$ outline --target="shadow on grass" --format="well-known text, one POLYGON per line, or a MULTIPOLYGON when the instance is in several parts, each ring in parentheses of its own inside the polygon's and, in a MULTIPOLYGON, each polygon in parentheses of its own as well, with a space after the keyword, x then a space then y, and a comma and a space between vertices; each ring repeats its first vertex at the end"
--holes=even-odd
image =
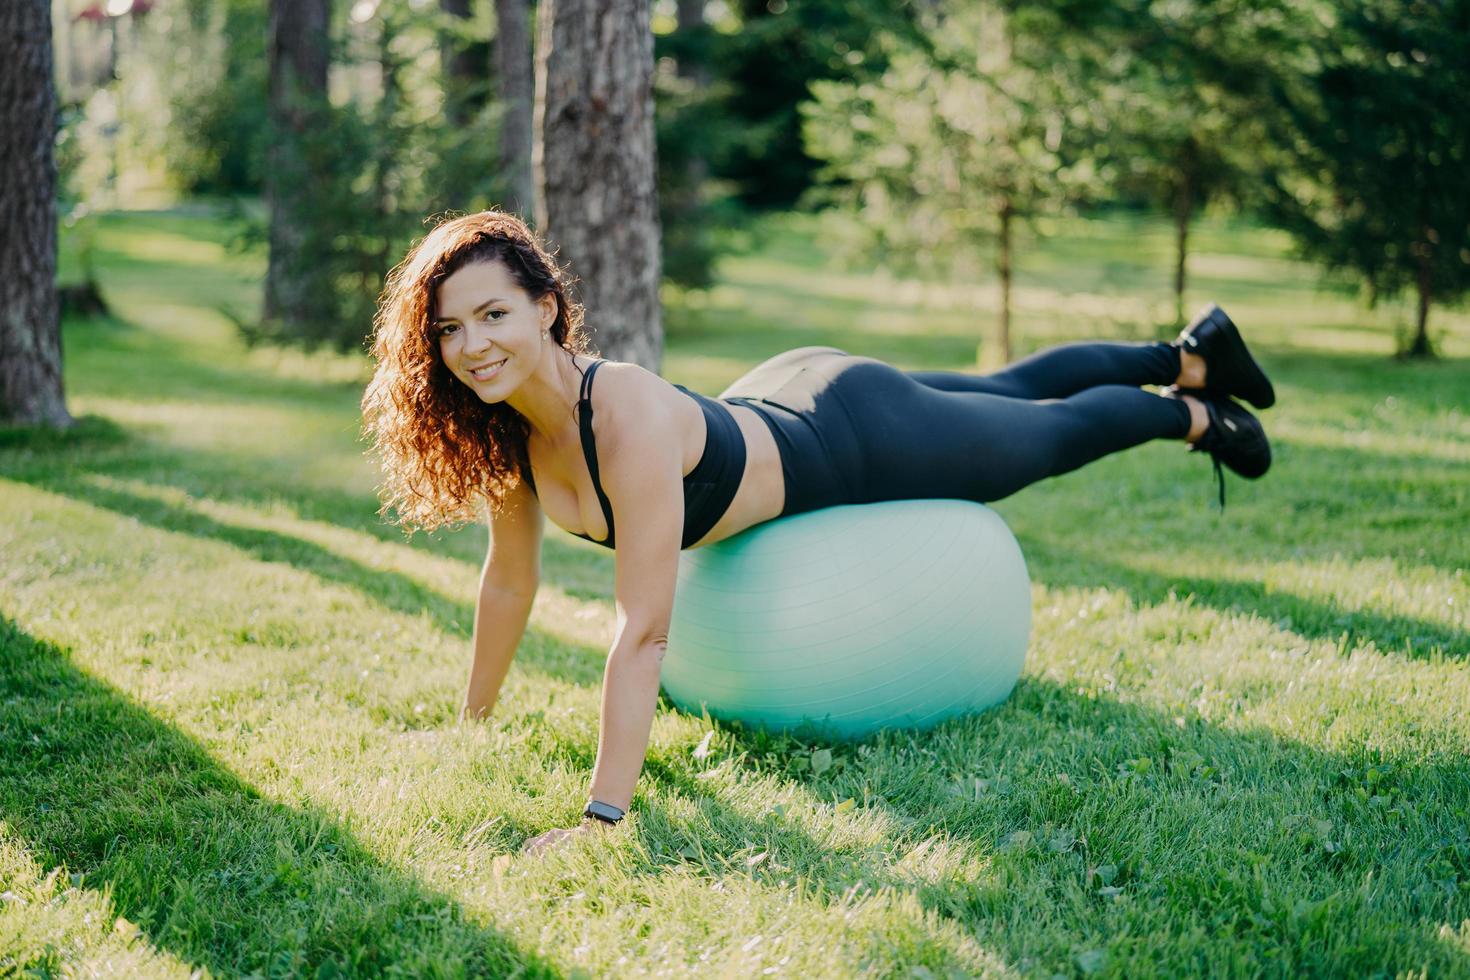
MULTIPOLYGON (((1456 533, 1470 504, 1470 464, 1404 452, 1386 452, 1379 449, 1305 445, 1281 439, 1275 446, 1272 472, 1257 482, 1226 473, 1229 507, 1223 514, 1213 506, 1208 459, 1160 445, 1106 458, 1079 472, 1044 481, 992 506, 1003 512, 1029 555, 1047 555, 1060 568, 1073 561, 1109 563, 1113 556, 1164 550, 1187 555, 1194 568, 1207 572, 1218 562, 1259 562, 1390 561, 1406 569, 1433 568, 1453 578, 1470 566, 1470 542, 1456 533)), ((1427 624, 1424 633, 1453 641, 1457 631, 1443 624, 1427 624)), ((1100 567, 1091 585, 1108 585, 1114 569, 1100 567)), ((1209 575, 1191 576, 1190 587, 1209 575)), ((1066 584, 1083 584, 1072 575, 1066 584)))
POLYGON ((1355 352, 1329 352, 1318 349, 1291 348, 1271 350, 1267 367, 1275 377, 1279 375, 1289 392, 1310 398, 1344 399, 1362 406, 1366 416, 1391 396, 1400 408, 1464 413, 1470 410, 1470 358, 1438 357, 1431 360, 1397 359, 1387 354, 1367 354, 1355 352))
MULTIPOLYGON (((410 616, 427 615, 440 631, 469 639, 474 617, 474 603, 454 600, 402 573, 370 567, 307 540, 274 531, 231 524, 172 503, 77 479, 77 470, 72 470, 67 477, 43 477, 33 473, 11 477, 46 491, 132 518, 150 527, 229 545, 260 561, 282 563, 327 581, 346 586, 387 610, 410 616)), ((574 684, 595 683, 602 675, 602 657, 586 650, 583 656, 556 658, 558 677, 574 684)), ((539 658, 528 656, 522 659, 523 666, 539 670, 544 666, 539 658)))
MULTIPOLYGON (((803 893, 824 904, 840 904, 885 890, 911 896, 1023 970, 1072 975, 1078 951, 1105 949, 1117 976, 1168 974, 1189 965, 1211 975, 1258 975, 1261 970, 1285 976, 1460 975, 1470 969, 1470 957, 1439 929, 1470 917, 1470 763, 1459 757, 1431 764, 1367 749, 1347 754, 1324 753, 1264 732, 1232 730, 1194 718, 1183 723, 1154 709, 1078 693, 1052 681, 1027 677, 1004 706, 921 733, 887 732, 868 740, 866 757, 854 745, 836 746, 841 763, 823 776, 788 782, 818 809, 852 797, 854 818, 872 810, 895 828, 879 845, 835 847, 804 832, 795 812, 742 816, 751 798, 747 787, 713 788, 687 759, 658 759, 655 778, 694 805, 699 818, 696 854, 654 850, 654 866, 682 864, 772 885, 795 873, 812 885, 803 893), (970 854, 972 875, 964 880, 932 870, 923 854, 934 844, 970 854), (761 850, 771 859, 751 870, 744 858, 761 850)), ((784 775, 770 751, 781 739, 736 728, 733 741, 744 768, 784 775)), ((690 840, 688 824, 655 805, 644 810, 649 836, 690 840)))
POLYGON ((205 404, 255 404, 264 402, 286 404, 307 412, 340 407, 349 410, 362 397, 363 381, 296 378, 271 374, 268 370, 220 362, 202 355, 187 357, 174 340, 116 314, 103 320, 70 323, 67 329, 67 342, 85 352, 77 357, 84 364, 93 359, 106 358, 106 370, 94 374, 87 370, 72 388, 74 394, 137 397, 138 378, 146 378, 146 394, 150 399, 184 401, 205 404))
MULTIPOLYGON (((84 875, 83 887, 109 889, 116 912, 137 924, 155 947, 219 975, 315 975, 366 974, 438 975, 451 963, 455 972, 488 977, 560 975, 552 967, 502 933, 467 920, 460 905, 378 860, 328 813, 267 801, 185 735, 74 665, 65 651, 36 639, 0 614, 0 736, 6 745, 4 770, 0 770, 0 814, 26 843, 36 861, 84 875)), ((47 957, 53 954, 35 948, 22 955, 47 957)))
POLYGON ((1198 604, 1225 613, 1247 613, 1304 638, 1334 641, 1343 655, 1349 654, 1360 640, 1371 640, 1381 652, 1425 660, 1437 655, 1458 659, 1470 659, 1470 634, 1445 625, 1408 616, 1384 614, 1347 606, 1336 601, 1272 589, 1259 582, 1202 577, 1165 575, 1031 541, 1026 548, 1032 578, 1051 587, 1093 588, 1102 585, 1126 590, 1137 605, 1152 605, 1192 595, 1198 604))
MULTIPOLYGON (((472 597, 479 565, 483 560, 483 542, 468 551, 437 536, 421 534, 411 537, 377 515, 376 496, 300 485, 290 471, 268 472, 241 466, 222 453, 177 450, 139 437, 110 419, 89 414, 71 431, 0 428, 0 476, 128 514, 154 526, 212 537, 210 524, 234 533, 223 537, 269 560, 289 560, 284 553, 297 550, 302 567, 336 581, 351 582, 353 575, 379 576, 372 594, 399 611, 414 611, 403 606, 425 590, 409 577, 366 568, 317 546, 286 535, 229 525, 154 499, 78 483, 78 477, 92 474, 118 480, 132 480, 226 503, 255 507, 283 502, 300 518, 332 525, 394 545, 475 563, 465 580, 465 594, 472 597)), ((577 599, 609 599, 611 558, 604 549, 549 537, 543 542, 542 578, 577 599), (588 562, 609 573, 588 575, 588 562)), ((458 621, 468 630, 473 608, 462 604, 458 621)))
MULTIPOLYGON (((789 783, 822 806, 852 795, 884 813, 898 829, 883 847, 910 851, 929 835, 977 854, 989 870, 968 880, 944 880, 867 849, 831 847, 781 815, 741 818, 741 800, 713 790, 683 763, 652 758, 648 775, 661 786, 697 801, 712 853, 765 840, 830 903, 858 881, 910 895, 1017 963, 1030 959, 1069 972, 1075 948, 1102 944, 1120 961, 1168 968, 1230 953, 1224 973, 1249 973, 1267 960, 1286 973, 1466 972, 1470 960, 1433 929, 1469 917, 1470 847, 1462 787, 1470 783, 1470 766, 1318 752, 1272 737, 1193 722, 1181 729, 1155 711, 1077 694, 1049 681, 1027 678, 1003 709, 918 737, 882 736, 877 750, 912 754, 889 767, 856 761, 823 778, 789 783), (965 799, 948 791, 964 777, 1012 772, 1008 788, 965 799), (1049 922, 1049 929, 1028 935, 1017 921, 1049 922), (1098 891, 1118 886, 1124 905, 1098 891), (1159 760, 1152 770, 1138 770, 1140 757, 1159 760), (1114 868, 1105 884, 1097 867, 1114 868)), ((44 860, 100 869, 123 914, 143 924, 156 944, 222 972, 272 968, 247 935, 309 930, 297 952, 304 967, 352 950, 385 958, 359 967, 372 972, 443 946, 438 929, 467 944, 475 934, 448 900, 428 894, 373 860, 322 815, 264 803, 188 740, 72 666, 63 654, 8 627, 5 664, 7 743, 23 746, 28 759, 0 806, 44 860), (429 910, 407 933, 375 910, 331 905, 339 887, 367 889, 369 905, 429 910), (103 738, 41 727, 59 703, 80 705, 106 723, 103 738), (175 804, 140 814, 130 810, 138 772, 168 772, 152 790, 175 804), (202 853, 229 874, 201 880, 170 849, 202 853), (217 917, 220 906, 250 898, 241 935, 217 917), (20 672, 28 662, 54 665, 40 678, 20 672), (222 839, 207 828, 226 819, 237 829, 222 839), (56 814, 50 796, 84 821, 56 814), (246 846, 259 837, 270 846, 259 853, 246 846)), ((19 479, 164 529, 206 538, 349 585, 394 610, 431 613, 446 628, 464 629, 472 608, 429 592, 405 576, 364 566, 288 535, 235 526, 157 500, 27 467, 19 479)), ((1239 604, 1330 637, 1343 610, 1336 605, 1198 577, 1186 585, 1224 608, 1239 604)), ((1159 601, 1181 581, 1059 552, 1045 557, 1043 580, 1062 585, 1124 584, 1144 601, 1159 601)), ((1367 626, 1387 641, 1436 625, 1376 616, 1367 626)), ((600 672, 589 663, 557 663, 548 672, 578 685, 595 684, 600 672)), ((648 811, 649 828, 666 837, 681 831, 655 804, 648 811)), ((741 733, 736 745, 758 761, 770 743, 741 733)), ((521 952, 493 934, 507 961, 521 952)), ((754 878, 774 881, 778 872, 755 868, 754 878)))

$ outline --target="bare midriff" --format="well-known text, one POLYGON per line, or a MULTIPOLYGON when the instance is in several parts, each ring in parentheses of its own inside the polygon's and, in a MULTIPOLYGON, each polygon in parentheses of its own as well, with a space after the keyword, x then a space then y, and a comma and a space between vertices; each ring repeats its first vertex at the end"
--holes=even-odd
MULTIPOLYGON (((746 463, 739 487, 728 508, 711 530, 691 547, 697 547, 724 539, 755 525, 779 516, 784 505, 784 477, 778 447, 767 425, 754 410, 746 406, 722 402, 732 413, 746 442, 746 463)), ((705 437, 697 434, 707 426, 700 406, 676 391, 693 408, 698 424, 695 437, 698 441, 698 448, 691 457, 686 454, 686 473, 694 467, 702 454, 705 437)))

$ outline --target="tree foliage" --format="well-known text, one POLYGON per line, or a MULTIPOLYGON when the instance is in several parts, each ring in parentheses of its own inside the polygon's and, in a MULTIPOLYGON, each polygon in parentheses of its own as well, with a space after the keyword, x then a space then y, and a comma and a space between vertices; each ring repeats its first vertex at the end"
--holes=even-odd
POLYGON ((990 0, 937 7, 916 36, 882 35, 886 66, 880 73, 852 82, 813 81, 811 101, 803 107, 808 151, 827 162, 817 176, 828 183, 808 199, 843 205, 860 217, 865 254, 898 270, 939 277, 973 271, 978 253, 991 247, 1002 290, 998 338, 1002 359, 1010 358, 1009 304, 1014 221, 1058 210, 1094 191, 1100 176, 1085 145, 1071 139, 1090 130, 1090 114, 1097 106, 1055 50, 1059 20, 1042 7, 1013 10, 990 0))
POLYGON ((150 14, 128 73, 151 75, 158 87, 160 103, 153 111, 166 114, 167 126, 154 125, 169 173, 180 190, 188 194, 254 194, 260 192, 268 127, 266 33, 266 4, 260 0, 185 0, 177 5, 160 5, 150 14))
POLYGON ((1107 9, 1114 16, 1093 16, 1074 44, 1078 71, 1103 104, 1092 151, 1112 177, 1111 190, 1117 199, 1141 199, 1170 218, 1175 231, 1174 290, 1176 322, 1184 318, 1190 228, 1195 218, 1213 204, 1227 200, 1237 204, 1250 200, 1266 136, 1258 113, 1261 91, 1256 63, 1278 48, 1260 45, 1262 30, 1253 15, 1259 0, 1211 3, 1200 0, 1178 0, 1167 4, 1121 4, 1107 9))
MULTIPOLYGON (((357 4, 354 15, 335 26, 334 67, 339 72, 367 71, 377 80, 370 88, 356 89, 343 101, 317 107, 319 121, 300 143, 306 172, 312 175, 312 193, 302 199, 300 225, 308 236, 302 251, 312 256, 323 295, 319 313, 291 326, 242 319, 241 328, 248 340, 350 349, 361 346, 369 334, 384 276, 415 238, 425 233, 425 218, 448 211, 471 211, 491 207, 504 193, 492 163, 498 112, 493 104, 461 109, 469 114, 465 127, 443 125, 445 102, 439 79, 442 26, 437 17, 423 16, 409 0, 383 0, 375 5, 357 4)), ((267 228, 253 221, 249 237, 263 241, 267 228)))
MULTIPOLYGON (((747 215, 764 209, 837 203, 856 219, 864 256, 922 276, 973 276, 989 265, 1002 282, 1000 349, 1008 346, 1008 291, 1019 225, 1093 200, 1147 204, 1170 215, 1176 230, 1174 293, 1182 316, 1191 221, 1218 201, 1245 207, 1292 233, 1309 256, 1364 283, 1371 299, 1407 291, 1419 298, 1412 352, 1430 352, 1430 307, 1457 301, 1470 287, 1470 197, 1461 190, 1470 146, 1470 0, 1118 0, 1107 5, 1055 0, 733 0, 705 7, 707 24, 655 11, 655 115, 663 278, 686 288, 711 286, 715 262, 747 215)), ((301 205, 328 302, 300 342, 352 347, 365 335, 383 275, 432 214, 506 204, 498 146, 504 112, 474 75, 497 28, 490 0, 355 0, 333 3, 333 96, 305 149, 313 191, 301 205)), ((108 96, 73 105, 77 182, 95 191, 113 184, 116 161, 157 158, 183 193, 250 197, 261 192, 269 146, 265 0, 177 0, 133 19, 108 96)), ((250 325, 255 340, 273 336, 269 326, 250 325)))
POLYGON ((1313 57, 1297 71, 1279 73, 1273 82, 1277 103, 1283 112, 1274 136, 1283 160, 1269 176, 1267 214, 1294 234, 1306 252, 1329 266, 1359 276, 1373 299, 1412 289, 1418 301, 1414 333, 1403 353, 1423 356, 1433 353, 1427 322, 1432 303, 1452 302, 1470 290, 1470 196, 1465 189, 1470 159, 1470 5, 1466 0, 1346 0, 1325 11, 1310 45, 1313 57))
POLYGON ((825 80, 848 80, 882 70, 884 64, 883 35, 909 36, 918 28, 911 0, 729 0, 729 16, 695 41, 711 71, 712 83, 704 125, 718 128, 711 143, 710 173, 731 183, 737 202, 756 211, 792 207, 812 182, 823 161, 812 156, 804 143, 799 105, 807 98, 810 83, 825 80))

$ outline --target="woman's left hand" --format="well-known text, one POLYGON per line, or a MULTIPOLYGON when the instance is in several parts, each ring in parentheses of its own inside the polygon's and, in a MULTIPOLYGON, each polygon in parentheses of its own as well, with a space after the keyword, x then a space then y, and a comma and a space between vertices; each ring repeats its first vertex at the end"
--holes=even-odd
POLYGON ((573 828, 561 828, 553 829, 526 841, 522 848, 522 853, 533 856, 540 856, 578 836, 594 830, 590 822, 584 822, 573 828))

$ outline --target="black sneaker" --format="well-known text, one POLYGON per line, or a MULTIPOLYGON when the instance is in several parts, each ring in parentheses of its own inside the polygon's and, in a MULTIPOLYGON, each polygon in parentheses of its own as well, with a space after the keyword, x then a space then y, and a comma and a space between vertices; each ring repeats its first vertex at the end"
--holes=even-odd
POLYGON ((1272 384, 1248 350, 1235 325, 1218 305, 1210 305, 1182 330, 1174 345, 1203 357, 1206 362, 1206 386, 1199 390, 1203 397, 1233 396, 1243 399, 1260 410, 1274 405, 1275 395, 1272 384))
POLYGON ((1218 483, 1221 510, 1225 505, 1224 477, 1221 468, 1222 463, 1238 474, 1249 479, 1258 479, 1268 471, 1271 463, 1271 453, 1269 441, 1259 421, 1250 412, 1227 397, 1211 398, 1201 397, 1209 418, 1209 426, 1204 434, 1190 446, 1189 452, 1208 452, 1212 458, 1218 483))

